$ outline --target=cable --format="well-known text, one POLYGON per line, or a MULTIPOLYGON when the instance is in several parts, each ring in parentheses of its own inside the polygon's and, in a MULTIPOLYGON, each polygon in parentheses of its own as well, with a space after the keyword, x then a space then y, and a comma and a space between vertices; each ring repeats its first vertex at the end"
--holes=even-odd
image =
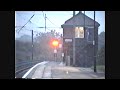
MULTIPOLYGON (((49 28, 60 28, 61 29, 63 27, 46 27, 49 28)), ((23 26, 15 26, 15 28, 19 28, 23 26)), ((44 27, 32 27, 35 28, 46 28, 44 27)), ((37 26, 36 24, 32 23, 33 24, 37 26)), ((25 26, 24 28, 26 28, 25 26)))
MULTIPOLYGON (((44 17, 44 12, 42 11, 44 19, 46 19, 47 18, 50 22, 56 26, 56 25, 49 20, 45 15, 44 17)), ((48 29, 46 30, 51 30, 47 28, 49 27, 45 27, 43 27, 48 29)))
MULTIPOLYGON (((19 29, 15 30, 18 31, 18 34, 22 28, 23 29, 25 26, 29 22, 37 26, 37 25, 32 22, 32 21, 30 21, 33 17, 35 15, 35 10, 33 16, 28 20, 28 22, 23 26, 19 29), (18 30, 19 30, 19 31, 18 30)), ((48 30, 50 30, 50 29, 48 29, 48 28, 61 28, 61 27, 47 27, 48 30)), ((45 19, 44 12, 42 10, 43 16, 45 19)), ((48 18, 46 17, 49 21, 56 26, 54 23, 51 22, 48 18)), ((35 27, 35 28, 45 28, 45 27, 35 27)), ((20 26, 15 26, 15 28, 19 28, 20 26)), ((28 31, 30 31, 29 29, 28 31)))
POLYGON ((44 12, 42 11, 44 19, 46 19, 47 18, 52 24, 56 26, 56 25, 49 20, 47 16, 46 18, 44 15, 44 12))
POLYGON ((52 24, 58 27, 58 26, 51 22, 48 18, 49 17, 46 17, 52 24))
POLYGON ((21 27, 18 32, 18 34, 23 27, 24 29, 24 26, 32 19, 35 14, 35 12, 28 21, 26 24, 25 22, 25 25, 21 27))
MULTIPOLYGON (((49 28, 62 28, 60 27, 57 26, 58 27, 46 27, 49 28)), ((37 25, 31 21, 29 22, 37 26, 39 25, 37 25)), ((53 23, 46 17, 50 22, 56 26, 55 24, 53 23)), ((44 27, 35 27, 38 28, 46 28, 44 27)), ((44 12, 43 15, 44 19, 45 17, 44 16, 44 12)))
POLYGON ((30 23, 35 25, 38 26, 34 28, 39 28, 38 25, 37 25, 31 21, 30 22, 30 23))

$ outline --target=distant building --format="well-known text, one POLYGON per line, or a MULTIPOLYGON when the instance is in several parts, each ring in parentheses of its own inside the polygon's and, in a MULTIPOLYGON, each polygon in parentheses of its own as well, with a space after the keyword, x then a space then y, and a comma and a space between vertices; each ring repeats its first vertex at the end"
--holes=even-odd
POLYGON ((63 29, 63 44, 64 60, 66 62, 69 56, 70 60, 70 65, 73 65, 73 37, 75 37, 75 64, 76 66, 85 67, 89 67, 93 65, 94 55, 94 51, 93 47, 94 48, 93 44, 94 36, 95 35, 95 52, 97 52, 98 48, 98 28, 100 25, 99 23, 95 21, 95 34, 94 33, 94 20, 89 17, 85 15, 81 12, 80 12, 73 17, 69 19, 62 25, 61 26, 63 29))

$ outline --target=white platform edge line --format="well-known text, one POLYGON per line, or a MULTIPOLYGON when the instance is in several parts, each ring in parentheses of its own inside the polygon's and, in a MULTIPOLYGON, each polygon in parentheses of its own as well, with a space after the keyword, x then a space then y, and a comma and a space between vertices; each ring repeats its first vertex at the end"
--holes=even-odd
POLYGON ((24 74, 22 78, 26 78, 26 77, 33 69, 39 65, 43 64, 41 65, 43 65, 47 63, 48 63, 48 61, 44 61, 44 62, 39 63, 35 65, 31 68, 30 67, 29 71, 24 74))

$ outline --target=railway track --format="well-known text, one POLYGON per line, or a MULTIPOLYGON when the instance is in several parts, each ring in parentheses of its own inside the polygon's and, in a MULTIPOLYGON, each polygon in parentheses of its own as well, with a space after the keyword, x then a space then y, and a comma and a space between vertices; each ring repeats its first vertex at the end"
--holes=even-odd
POLYGON ((42 61, 35 61, 33 62, 23 62, 16 64, 15 71, 15 77, 18 78, 22 78, 22 77, 31 67, 40 62, 42 61))
POLYGON ((52 69, 50 69, 54 66, 55 66, 56 63, 52 62, 47 62, 46 64, 42 64, 38 66, 34 64, 35 65, 28 66, 24 68, 22 68, 16 71, 16 77, 18 78, 22 78, 23 76, 23 72, 25 76, 25 74, 28 70, 29 71, 30 68, 34 66, 36 66, 38 67, 33 69, 33 71, 31 68, 32 72, 30 71, 29 75, 26 75, 28 76, 24 78, 38 79, 36 78, 41 79, 52 79, 52 69))
MULTIPOLYGON (((33 80, 34 79, 51 79, 51 66, 49 62, 45 63, 47 64, 44 64, 37 66, 38 67, 31 72, 32 74, 33 72, 35 73, 31 75, 33 76, 30 76, 33 80), (35 70, 35 71, 34 72, 34 70, 35 70)), ((28 76, 28 77, 29 77, 29 76, 28 76)))
POLYGON ((29 67, 23 68, 15 72, 15 77, 18 78, 22 78, 22 77, 31 67, 30 65, 29 67))

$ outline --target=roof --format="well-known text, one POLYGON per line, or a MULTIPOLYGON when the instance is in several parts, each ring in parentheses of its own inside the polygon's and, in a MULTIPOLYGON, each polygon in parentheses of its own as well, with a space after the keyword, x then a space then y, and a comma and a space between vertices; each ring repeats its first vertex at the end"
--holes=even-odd
MULTIPOLYGON (((64 27, 69 26, 69 27, 74 25, 77 26, 84 26, 84 17, 85 19, 85 26, 94 26, 94 20, 89 17, 86 15, 82 13, 79 13, 77 14, 73 17, 72 17, 66 21, 65 22, 62 26, 61 24, 61 27, 64 28, 64 27)), ((100 25, 96 20, 95 22, 95 26, 99 27, 100 25)))

